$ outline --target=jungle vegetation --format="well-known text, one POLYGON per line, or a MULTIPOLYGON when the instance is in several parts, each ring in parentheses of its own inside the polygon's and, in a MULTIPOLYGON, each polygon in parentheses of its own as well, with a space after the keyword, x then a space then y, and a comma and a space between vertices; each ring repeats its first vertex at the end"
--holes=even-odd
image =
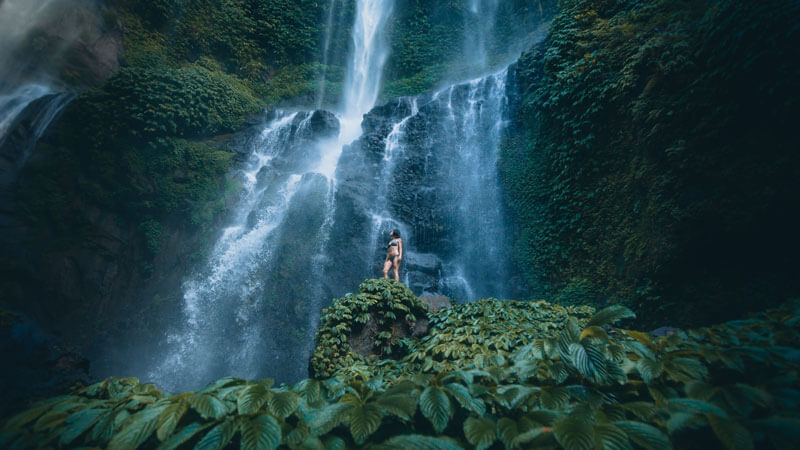
MULTIPOLYGON (((628 308, 617 304, 595 312, 588 308, 567 309, 540 302, 535 309, 523 303, 484 300, 441 310, 427 317, 432 327, 422 339, 380 334, 375 346, 380 352, 367 364, 349 361, 321 377, 275 386, 273 380, 222 379, 199 391, 170 395, 137 380, 112 378, 36 404, 7 421, 0 432, 0 444, 14 448, 89 446, 116 449, 137 447, 219 449, 232 445, 248 449, 297 448, 491 448, 650 449, 723 447, 728 449, 793 448, 800 430, 797 349, 800 306, 797 301, 741 320, 659 336, 617 326, 636 317, 628 308), (404 359, 382 359, 395 356, 394 348, 407 350, 404 359), (523 309, 537 318, 517 315, 523 309)), ((326 311, 318 342, 320 355, 348 353, 346 337, 370 320, 363 316, 375 314, 377 297, 385 305, 381 318, 411 314, 421 302, 395 281, 366 280, 356 295, 336 302, 326 311)), ((426 318, 421 315, 400 319, 414 321, 426 318)))

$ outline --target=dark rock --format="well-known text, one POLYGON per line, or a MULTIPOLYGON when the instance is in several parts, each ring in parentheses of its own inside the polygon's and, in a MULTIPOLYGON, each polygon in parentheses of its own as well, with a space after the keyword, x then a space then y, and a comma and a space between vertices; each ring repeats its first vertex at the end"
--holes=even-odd
POLYGON ((0 404, 0 416, 5 416, 26 406, 32 401, 43 398, 67 393, 75 384, 88 384, 89 361, 75 350, 62 344, 61 340, 44 332, 39 326, 21 315, 0 309, 0 363, 4 369, 0 373, 0 388, 3 394, 0 404))

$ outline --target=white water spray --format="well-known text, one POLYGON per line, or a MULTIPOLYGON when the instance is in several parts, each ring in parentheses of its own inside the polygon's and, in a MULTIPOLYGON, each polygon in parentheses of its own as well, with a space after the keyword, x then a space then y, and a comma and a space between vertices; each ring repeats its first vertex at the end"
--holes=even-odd
POLYGON ((195 388, 222 376, 256 377, 267 373, 289 380, 299 378, 305 371, 297 359, 306 360, 310 352, 322 299, 322 269, 326 262, 324 257, 336 210, 336 171, 343 148, 360 137, 362 116, 373 107, 379 93, 381 76, 389 50, 382 31, 392 10, 391 0, 358 0, 356 8, 356 22, 353 28, 353 49, 338 117, 339 135, 319 138, 312 130, 326 120, 324 114, 303 112, 279 115, 266 126, 254 144, 250 162, 241 172, 243 192, 228 227, 222 232, 204 268, 184 284, 184 323, 166 336, 166 359, 157 363, 146 376, 168 390, 195 388), (292 353, 280 345, 293 345, 292 353))

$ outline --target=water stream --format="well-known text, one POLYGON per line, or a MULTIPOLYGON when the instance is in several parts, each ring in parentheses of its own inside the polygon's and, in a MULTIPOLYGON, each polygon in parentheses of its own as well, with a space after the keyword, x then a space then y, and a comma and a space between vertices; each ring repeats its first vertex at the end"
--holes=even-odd
POLYGON ((197 388, 214 379, 230 375, 253 378, 268 373, 281 380, 299 379, 304 375, 306 365, 297 363, 308 359, 319 312, 324 304, 322 273, 327 263, 327 248, 336 210, 337 166, 344 147, 360 137, 362 116, 373 107, 380 89, 382 71, 388 55, 388 47, 383 29, 392 12, 392 0, 359 0, 356 5, 356 17, 352 32, 353 50, 346 75, 342 102, 336 117, 326 112, 277 112, 251 141, 252 153, 248 164, 241 174, 243 191, 228 226, 222 232, 203 268, 183 284, 183 324, 166 333, 166 358, 155 363, 147 377, 171 391, 197 388))

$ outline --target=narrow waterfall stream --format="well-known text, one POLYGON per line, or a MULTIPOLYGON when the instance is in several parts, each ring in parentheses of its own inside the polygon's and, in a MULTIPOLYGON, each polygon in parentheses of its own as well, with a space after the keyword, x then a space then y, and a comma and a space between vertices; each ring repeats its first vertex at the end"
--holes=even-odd
POLYGON ((305 374, 305 362, 310 354, 319 312, 323 306, 323 268, 327 265, 326 252, 336 209, 337 167, 343 148, 360 137, 362 116, 373 107, 380 89, 382 70, 388 56, 386 33, 382 30, 392 12, 392 0, 359 0, 356 5, 356 17, 352 32, 353 45, 340 110, 336 117, 323 111, 290 113, 279 111, 251 141, 252 152, 248 166, 242 173, 243 192, 229 226, 222 232, 204 268, 184 283, 184 323, 166 334, 166 359, 156 363, 147 376, 169 391, 197 388, 216 378, 231 375, 253 378, 268 372, 280 380, 299 379, 305 374))
MULTIPOLYGON (((402 279, 416 294, 439 293, 465 302, 484 297, 504 297, 508 291, 510 242, 504 217, 497 168, 498 149, 507 114, 506 70, 446 87, 431 94, 396 99, 376 108, 384 64, 389 56, 386 27, 394 6, 390 0, 361 0, 356 3, 351 55, 344 83, 344 93, 336 115, 323 111, 272 111, 263 126, 245 134, 250 157, 241 172, 242 194, 204 265, 184 281, 182 323, 167 332, 144 377, 169 391, 196 389, 213 380, 226 376, 254 378, 268 374, 283 382, 304 378, 320 313, 330 299, 355 290, 362 280, 380 275, 388 232, 398 228, 407 242, 402 279)), ((475 65, 485 71, 485 59, 475 65)))

